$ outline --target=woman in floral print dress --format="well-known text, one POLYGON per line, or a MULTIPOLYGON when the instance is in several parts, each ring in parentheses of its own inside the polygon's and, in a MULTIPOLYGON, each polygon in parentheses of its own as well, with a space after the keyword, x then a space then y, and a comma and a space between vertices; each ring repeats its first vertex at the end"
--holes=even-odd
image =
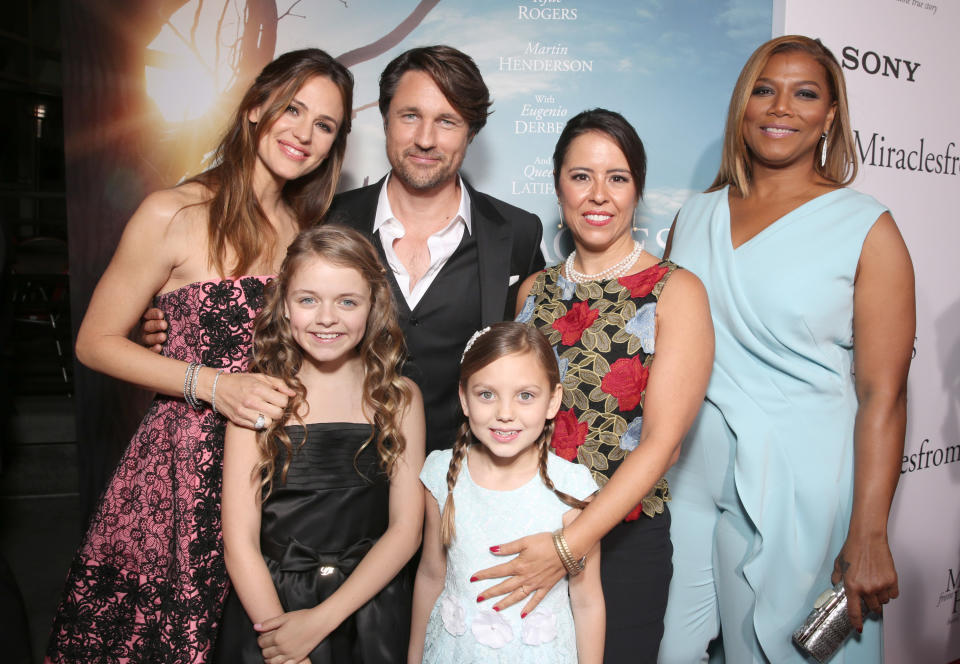
POLYGON ((352 76, 324 51, 309 49, 284 54, 265 67, 244 97, 217 152, 216 166, 178 187, 148 195, 129 222, 111 262, 97 286, 77 338, 77 358, 89 367, 159 393, 116 469, 71 566, 47 651, 48 662, 206 662, 215 639, 227 583, 220 524, 220 491, 225 420, 253 429, 281 416, 291 391, 278 379, 243 372, 250 345, 250 329, 268 277, 276 271, 294 234, 325 213, 336 187, 351 119, 352 76), (169 325, 167 342, 159 356, 125 338, 151 300, 165 312, 169 325))
MULTIPOLYGON (((644 148, 634 129, 618 114, 597 108, 571 118, 560 137, 554 155, 554 174, 563 220, 570 230, 576 249, 565 262, 529 278, 520 289, 518 319, 542 330, 554 347, 563 377, 564 395, 551 445, 559 456, 588 465, 602 490, 576 521, 563 531, 575 559, 580 557, 602 538, 601 574, 607 610, 605 662, 655 662, 662 632, 668 585, 672 571, 667 484, 663 477, 702 401, 712 362, 713 334, 704 288, 694 275, 643 251, 631 236, 634 214, 642 193, 645 170, 644 148)), ((524 592, 534 588, 524 610, 528 612, 565 571, 549 534, 541 534, 500 545, 500 554, 519 554, 515 560, 477 574, 480 579, 516 575, 491 589, 477 588, 486 597, 509 593, 498 605, 500 609, 524 598, 524 592)))

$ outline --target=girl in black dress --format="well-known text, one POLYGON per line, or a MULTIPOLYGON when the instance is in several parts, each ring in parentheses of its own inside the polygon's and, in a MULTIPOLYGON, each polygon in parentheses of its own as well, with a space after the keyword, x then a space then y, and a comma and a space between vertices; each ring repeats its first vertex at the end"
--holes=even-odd
POLYGON ((340 226, 323 226, 301 233, 290 247, 278 278, 268 286, 264 307, 255 324, 252 370, 281 378, 295 393, 282 417, 260 432, 232 426, 227 429, 224 467, 223 524, 226 562, 233 586, 216 655, 223 662, 283 661, 321 663, 396 663, 405 659, 410 617, 411 585, 401 570, 419 546, 424 500, 417 476, 424 459, 424 415, 419 390, 400 373, 404 350, 388 283, 373 246, 357 232, 340 226))

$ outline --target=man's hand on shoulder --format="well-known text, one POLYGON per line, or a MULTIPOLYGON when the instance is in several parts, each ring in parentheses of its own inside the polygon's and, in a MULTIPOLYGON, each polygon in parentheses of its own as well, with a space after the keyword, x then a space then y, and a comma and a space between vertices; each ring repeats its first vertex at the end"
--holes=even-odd
POLYGON ((166 332, 168 324, 164 317, 164 312, 157 308, 149 308, 144 313, 141 319, 140 324, 133 332, 132 339, 137 343, 156 353, 160 352, 163 344, 167 338, 166 332))

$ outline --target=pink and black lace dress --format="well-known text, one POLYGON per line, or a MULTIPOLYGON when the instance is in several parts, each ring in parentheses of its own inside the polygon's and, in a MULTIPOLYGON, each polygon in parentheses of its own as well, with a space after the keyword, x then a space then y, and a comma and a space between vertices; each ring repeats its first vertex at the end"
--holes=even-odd
MULTIPOLYGON (((193 410, 180 398, 157 395, 113 475, 72 564, 54 623, 46 655, 48 662, 136 662, 191 664, 207 661, 215 636, 228 585, 221 534, 220 507, 225 419, 208 408, 193 410)), ((245 368, 250 350, 252 321, 262 305, 263 287, 270 277, 244 277, 238 279, 198 282, 156 297, 155 305, 164 311, 169 327, 163 355, 237 373, 245 368)))

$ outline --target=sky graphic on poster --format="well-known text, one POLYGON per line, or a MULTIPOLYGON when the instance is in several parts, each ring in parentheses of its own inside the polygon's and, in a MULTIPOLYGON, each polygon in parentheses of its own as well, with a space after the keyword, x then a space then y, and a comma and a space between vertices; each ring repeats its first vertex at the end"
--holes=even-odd
MULTIPOLYGON (((427 12, 421 21, 398 45, 352 67, 356 82, 354 108, 359 109, 349 141, 342 188, 349 188, 376 181, 389 170, 383 148, 382 120, 376 104, 379 73, 391 58, 411 47, 445 42, 470 54, 478 62, 494 98, 493 114, 469 150, 463 171, 474 187, 538 214, 544 222, 547 262, 556 262, 566 249, 554 240, 558 216, 553 188, 551 155, 564 121, 585 108, 602 107, 621 112, 637 129, 648 151, 647 191, 639 214, 646 229, 637 234, 651 252, 660 253, 665 232, 680 205, 692 193, 708 186, 717 168, 726 109, 735 78, 750 52, 771 34, 770 0, 631 0, 599 2, 587 0, 441 0, 427 12)), ((328 0, 278 4, 277 52, 317 45, 335 56, 376 41, 398 26, 420 3, 410 0, 328 0)), ((188 58, 184 38, 198 14, 195 0, 175 14, 153 45, 156 50, 188 58)), ((222 7, 204 7, 198 29, 210 32, 222 7)), ((244 2, 229 2, 234 21, 242 20, 244 2)), ((194 68, 211 85, 216 67, 194 68)), ((188 84, 180 73, 181 91, 188 84)))

